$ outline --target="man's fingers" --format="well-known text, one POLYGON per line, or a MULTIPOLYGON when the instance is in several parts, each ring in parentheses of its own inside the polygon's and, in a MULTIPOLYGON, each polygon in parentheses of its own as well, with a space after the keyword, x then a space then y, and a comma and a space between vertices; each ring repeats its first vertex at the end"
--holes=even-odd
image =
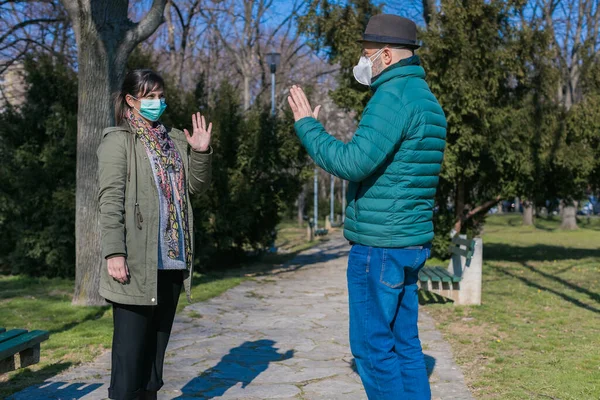
POLYGON ((297 105, 293 99, 292 95, 288 96, 288 102, 294 114, 298 111, 297 105))
POLYGON ((302 114, 306 113, 305 107, 302 101, 300 93, 297 88, 298 87, 294 87, 291 92, 292 93, 292 97, 296 106, 298 111, 302 114))
POLYGON ((313 113, 313 117, 316 119, 318 119, 318 116, 322 106, 320 105, 318 105, 315 109, 313 113))
POLYGON ((291 107, 294 117, 294 118, 296 121, 300 119, 301 118, 300 115, 298 107, 292 96, 289 96, 288 98, 288 102, 290 105, 290 109, 291 107))
POLYGON ((312 115, 312 109, 306 95, 301 87, 298 87, 299 93, 300 93, 300 97, 304 105, 304 107, 310 110, 310 111, 312 115))
POLYGON ((306 95, 301 87, 298 87, 297 89, 299 94, 299 98, 302 103, 303 108, 309 110, 309 114, 313 115, 312 114, 312 109, 306 95))

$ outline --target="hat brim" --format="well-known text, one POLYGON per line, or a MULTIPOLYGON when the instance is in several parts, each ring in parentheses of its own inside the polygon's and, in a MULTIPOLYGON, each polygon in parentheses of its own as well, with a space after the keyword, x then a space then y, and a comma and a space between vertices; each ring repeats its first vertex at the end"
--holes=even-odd
POLYGON ((421 45, 418 41, 389 36, 368 34, 364 34, 362 39, 358 40, 359 43, 368 42, 387 44, 395 44, 407 47, 413 49, 417 49, 421 47, 421 45))

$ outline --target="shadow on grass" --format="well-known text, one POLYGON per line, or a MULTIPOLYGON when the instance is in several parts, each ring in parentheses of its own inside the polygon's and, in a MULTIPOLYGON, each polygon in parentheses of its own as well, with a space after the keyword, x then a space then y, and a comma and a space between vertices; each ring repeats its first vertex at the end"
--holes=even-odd
POLYGON ((539 283, 525 277, 519 276, 508 271, 502 268, 491 266, 493 268, 497 271, 507 276, 520 280, 528 286, 544 291, 546 291, 560 297, 566 301, 586 310, 599 314, 600 314, 600 309, 596 308, 566 294, 554 289, 545 286, 539 283))
POLYGON ((565 286, 573 290, 586 295, 596 302, 600 304, 600 294, 592 292, 584 288, 552 274, 546 273, 526 263, 522 265, 529 270, 546 278, 552 280, 565 286))
POLYGON ((62 300, 64 297, 66 292, 59 291, 55 292, 49 291, 49 288, 54 288, 55 286, 52 279, 45 280, 37 278, 31 278, 24 275, 22 276, 18 276, 14 279, 0 280, 0 300, 4 299, 8 299, 16 297, 30 297, 50 299, 62 300))
POLYGON ((50 334, 54 334, 64 332, 74 328, 79 325, 86 322, 99 319, 103 317, 107 311, 112 307, 110 306, 104 306, 95 312, 89 314, 84 318, 80 320, 74 321, 66 324, 58 328, 50 330, 50 334))
POLYGON ((423 289, 419 289, 418 293, 419 301, 419 305, 437 304, 441 304, 454 303, 451 299, 446 298, 435 293, 427 291, 423 289))
POLYGON ((523 247, 500 243, 484 244, 484 261, 491 261, 525 262, 530 261, 546 261, 574 259, 575 260, 595 257, 600 258, 600 249, 592 249, 570 248, 569 247, 540 244, 523 247))

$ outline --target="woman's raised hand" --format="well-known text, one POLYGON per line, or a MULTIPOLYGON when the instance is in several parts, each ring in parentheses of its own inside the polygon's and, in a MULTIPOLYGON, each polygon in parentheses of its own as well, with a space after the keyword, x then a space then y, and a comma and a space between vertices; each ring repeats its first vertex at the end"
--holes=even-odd
POLYGON ((209 123, 207 127, 205 118, 199 112, 192 115, 192 119, 193 131, 191 135, 187 129, 183 129, 187 140, 192 149, 197 152, 205 152, 209 149, 211 141, 212 123, 209 123))

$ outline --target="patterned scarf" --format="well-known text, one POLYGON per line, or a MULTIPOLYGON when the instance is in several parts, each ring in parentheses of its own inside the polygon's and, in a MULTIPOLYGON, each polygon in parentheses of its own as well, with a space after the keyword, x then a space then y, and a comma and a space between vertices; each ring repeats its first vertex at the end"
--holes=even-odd
POLYGON ((186 269, 191 263, 191 243, 187 215, 187 197, 183 162, 181 156, 163 125, 158 122, 154 127, 150 127, 140 118, 136 118, 130 110, 128 116, 128 121, 133 130, 145 147, 148 156, 153 168, 154 178, 158 189, 160 209, 159 252, 159 269, 186 269))

